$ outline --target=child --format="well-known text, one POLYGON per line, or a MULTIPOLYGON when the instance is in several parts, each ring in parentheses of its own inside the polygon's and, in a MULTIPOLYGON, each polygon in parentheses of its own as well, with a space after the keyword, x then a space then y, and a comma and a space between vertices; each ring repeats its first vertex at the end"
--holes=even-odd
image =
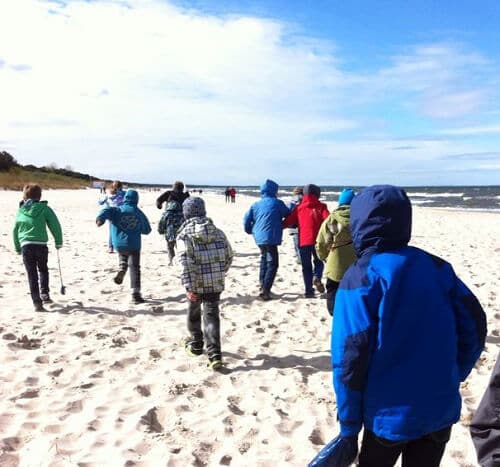
POLYGON ((346 188, 340 194, 338 202, 339 206, 329 216, 323 223, 316 239, 316 252, 319 259, 326 262, 326 269, 325 274, 327 278, 326 283, 327 309, 329 314, 333 316, 333 311, 335 300, 335 296, 341 280, 345 272, 348 268, 356 259, 356 255, 351 237, 349 221, 350 219, 350 203, 355 194, 352 189, 346 188))
MULTIPOLYGON (((122 182, 118 181, 114 181, 111 186, 109 190, 109 195, 104 197, 99 201, 99 205, 105 205, 108 207, 119 207, 123 204, 125 193, 123 187, 122 182)), ((112 242, 111 226, 110 224, 109 232, 108 249, 108 253, 114 253, 112 242)))
POLYGON ((282 241, 282 221, 290 212, 282 200, 277 200, 278 184, 271 180, 266 180, 261 186, 261 191, 262 199, 251 206, 249 211, 244 215, 244 229, 247 234, 253 234, 256 243, 261 251, 259 280, 260 284, 260 291, 259 298, 264 301, 272 300, 270 293, 279 265, 278 247, 282 241))
POLYGON ((189 192, 184 192, 184 183, 180 181, 176 181, 173 185, 172 190, 165 191, 157 200, 156 202, 158 209, 161 209, 165 202, 165 210, 159 224, 159 233, 165 235, 169 259, 169 266, 172 265, 175 254, 176 239, 177 233, 184 220, 182 209, 183 202, 190 196, 189 192))
POLYGON ((333 376, 341 433, 311 465, 333 465, 341 457, 347 466, 356 457, 358 433, 365 427, 359 458, 359 467, 393 466, 401 454, 403 466, 438 467, 453 425, 459 420, 461 409, 460 385, 471 371, 484 346, 486 334, 486 316, 478 300, 456 275, 451 265, 442 259, 418 248, 407 246, 411 236, 411 204, 403 189, 387 185, 368 187, 355 196, 351 204, 350 222, 352 238, 358 259, 345 273, 337 293, 334 311, 331 345, 333 376))
POLYGON ((231 247, 224 233, 214 226, 213 222, 206 217, 205 202, 199 197, 190 197, 183 204, 183 213, 186 220, 179 231, 177 239, 179 243, 179 261, 182 268, 181 279, 189 302, 188 311, 188 329, 190 336, 185 345, 186 352, 192 356, 202 355, 205 340, 210 367, 215 370, 222 368, 220 336, 219 306, 220 294, 224 289, 225 275, 231 265, 233 254, 231 247), (203 332, 201 322, 203 314, 203 332), (201 310, 203 304, 203 313, 201 310))
POLYGON ((100 212, 96 220, 96 224, 100 226, 108 219, 111 223, 112 241, 114 249, 119 253, 119 270, 114 279, 115 284, 121 284, 129 266, 130 268, 130 277, 132 292, 132 300, 134 304, 144 303, 141 293, 140 259, 141 241, 141 234, 147 235, 152 231, 148 219, 144 214, 137 206, 139 197, 137 191, 128 189, 125 195, 123 205, 119 207, 108 207, 100 212))
POLYGON ((288 227, 298 225, 299 237, 299 249, 301 260, 303 277, 305 288, 305 298, 312 298, 315 296, 313 284, 320 293, 323 293, 325 289, 321 281, 324 265, 317 255, 314 247, 318 232, 324 220, 328 217, 329 213, 327 205, 319 201, 321 191, 319 187, 313 184, 304 185, 302 200, 285 220, 283 226, 288 227), (314 263, 314 271, 312 263, 314 263))
POLYGON ((40 201, 42 192, 40 186, 35 184, 29 184, 24 187, 23 194, 23 200, 17 213, 13 234, 16 253, 22 253, 24 264, 27 272, 31 296, 36 311, 41 312, 46 311, 42 303, 52 303, 49 293, 49 274, 47 265, 48 257, 48 250, 47 245, 48 237, 46 229, 47 225, 54 238, 56 248, 60 249, 63 243, 62 230, 57 217, 53 210, 47 205, 47 201, 40 201))

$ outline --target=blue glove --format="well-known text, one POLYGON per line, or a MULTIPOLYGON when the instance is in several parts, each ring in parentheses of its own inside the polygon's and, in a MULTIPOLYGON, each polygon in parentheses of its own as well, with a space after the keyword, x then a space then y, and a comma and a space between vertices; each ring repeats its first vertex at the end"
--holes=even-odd
POLYGON ((349 467, 354 461, 358 452, 357 436, 343 437, 339 435, 327 444, 308 465, 308 467, 349 467))

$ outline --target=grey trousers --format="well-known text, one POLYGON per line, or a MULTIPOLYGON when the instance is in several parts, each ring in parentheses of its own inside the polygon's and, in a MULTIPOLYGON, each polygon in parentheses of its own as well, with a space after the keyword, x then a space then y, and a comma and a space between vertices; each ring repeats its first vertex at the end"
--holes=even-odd
POLYGON ((129 268, 130 270, 130 279, 131 289, 135 292, 140 292, 141 288, 140 258, 140 251, 130 252, 125 252, 119 251, 119 269, 126 273, 129 268))

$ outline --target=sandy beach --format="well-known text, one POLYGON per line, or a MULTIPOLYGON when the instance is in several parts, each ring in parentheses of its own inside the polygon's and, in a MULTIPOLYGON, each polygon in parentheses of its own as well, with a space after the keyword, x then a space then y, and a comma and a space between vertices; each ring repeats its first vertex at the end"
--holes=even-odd
MULTIPOLYGON (((224 195, 204 194, 209 216, 226 234, 236 254, 221 302, 222 351, 229 374, 215 373, 207 367, 207 357, 189 358, 184 350, 186 303, 177 265, 168 268, 165 241, 155 230, 161 213, 153 204, 159 192, 140 192, 140 206, 152 222, 153 232, 144 239, 141 259, 144 305, 130 305, 129 276, 120 287, 111 281, 117 268, 117 255, 106 253, 108 227, 96 228, 97 190, 67 191, 44 191, 43 197, 56 212, 63 226, 64 240, 61 258, 66 295, 60 295, 56 251, 51 241, 49 260, 51 291, 55 303, 49 306, 51 313, 34 313, 22 258, 15 253, 11 233, 21 193, 3 191, 0 200, 0 466, 173 466, 304 466, 338 430, 329 354, 330 320, 323 298, 305 300, 300 266, 296 264, 291 238, 286 231, 280 253, 280 267, 274 289, 276 299, 266 303, 257 300, 259 254, 253 239, 242 231, 242 216, 255 198, 239 196, 235 205, 224 203, 224 195)), ((475 454, 467 426, 484 390, 500 348, 500 303, 499 298, 500 214, 415 208, 412 243, 451 262, 459 276, 477 296, 488 315, 488 335, 485 351, 462 388, 463 405, 461 422, 455 425, 443 459, 442 466, 476 466, 475 454)))

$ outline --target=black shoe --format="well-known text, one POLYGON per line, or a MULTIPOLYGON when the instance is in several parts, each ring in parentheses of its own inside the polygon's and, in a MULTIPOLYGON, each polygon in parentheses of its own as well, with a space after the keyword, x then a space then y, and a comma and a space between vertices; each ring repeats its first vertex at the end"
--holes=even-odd
POLYGON ((202 342, 201 344, 197 342, 191 341, 189 341, 185 343, 185 350, 188 355, 192 357, 194 357, 199 356, 203 354, 203 346, 202 342))
POLYGON ((307 298, 315 298, 316 296, 314 291, 310 292, 308 292, 304 294, 304 297, 307 298))
POLYGON ((53 303, 53 302, 48 293, 46 294, 41 294, 40 297, 42 301, 42 303, 47 304, 53 303))
POLYGON ((217 371, 221 370, 223 367, 222 357, 219 355, 215 355, 211 357, 209 357, 209 366, 212 370, 217 371))
POLYGON ((264 301, 268 301, 272 299, 270 292, 267 290, 263 290, 259 295, 260 300, 264 301))
POLYGON ((113 279, 115 283, 119 285, 122 284, 124 277, 126 273, 125 271, 121 270, 120 270, 113 279))
POLYGON ((35 302, 34 304, 34 308, 36 312, 47 312, 47 311, 43 306, 42 302, 41 301, 39 302, 35 302))
POLYGON ((145 302, 145 301, 139 292, 134 292, 132 295, 132 300, 133 304, 141 304, 145 302))

